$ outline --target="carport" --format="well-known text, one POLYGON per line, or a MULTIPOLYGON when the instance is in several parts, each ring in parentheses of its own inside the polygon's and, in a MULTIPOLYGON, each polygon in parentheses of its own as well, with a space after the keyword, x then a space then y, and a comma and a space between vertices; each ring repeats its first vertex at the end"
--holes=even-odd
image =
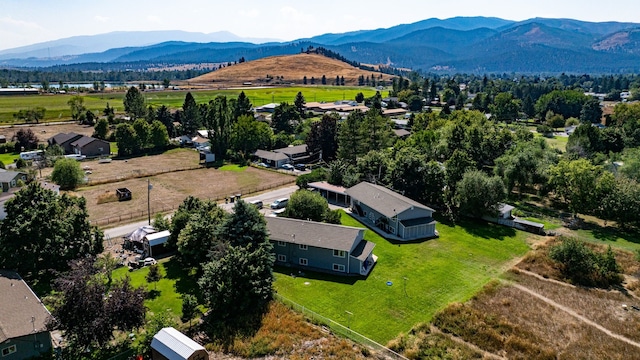
POLYGON ((324 180, 320 182, 314 182, 307 185, 311 190, 317 191, 325 198, 326 198, 329 203, 339 205, 348 206, 350 203, 350 196, 346 194, 346 188, 339 186, 330 184, 324 180))

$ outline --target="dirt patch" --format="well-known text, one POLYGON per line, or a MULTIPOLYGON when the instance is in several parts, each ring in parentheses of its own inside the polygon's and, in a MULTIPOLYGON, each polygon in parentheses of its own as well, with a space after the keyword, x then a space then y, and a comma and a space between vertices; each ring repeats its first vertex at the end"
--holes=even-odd
POLYGON ((290 184, 296 181, 294 177, 274 172, 251 168, 241 172, 223 171, 211 168, 200 169, 163 174, 146 178, 134 178, 118 182, 87 187, 79 190, 77 194, 86 198, 89 215, 93 223, 102 226, 127 220, 146 217, 147 211, 147 178, 151 183, 153 187, 150 193, 150 200, 151 214, 173 210, 189 195, 205 199, 220 200, 230 195, 239 193, 248 194, 279 186, 290 184), (132 191, 132 200, 119 202, 98 204, 98 200, 101 195, 121 187, 125 187, 132 191))
POLYGON ((94 128, 89 126, 74 124, 58 124, 50 125, 45 123, 40 125, 18 126, 4 127, 0 128, 0 135, 4 135, 9 142, 19 130, 29 128, 37 135, 40 143, 45 143, 46 145, 48 139, 59 133, 66 133, 73 132, 78 134, 90 136, 93 134, 94 128))

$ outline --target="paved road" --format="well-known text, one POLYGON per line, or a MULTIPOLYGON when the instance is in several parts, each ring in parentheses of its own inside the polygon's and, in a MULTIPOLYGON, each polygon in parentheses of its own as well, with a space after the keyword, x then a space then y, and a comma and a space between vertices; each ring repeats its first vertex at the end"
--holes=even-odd
MULTIPOLYGON (((243 198, 245 201, 262 200, 265 207, 260 211, 265 215, 269 215, 272 211, 268 206, 275 200, 281 198, 287 198, 299 188, 295 185, 277 189, 253 196, 243 198)), ((131 232, 140 227, 148 224, 147 220, 123 225, 116 227, 104 230, 105 238, 117 239, 131 232)), ((230 203, 228 204, 221 204, 220 206, 227 211, 231 211, 234 205, 230 203)))

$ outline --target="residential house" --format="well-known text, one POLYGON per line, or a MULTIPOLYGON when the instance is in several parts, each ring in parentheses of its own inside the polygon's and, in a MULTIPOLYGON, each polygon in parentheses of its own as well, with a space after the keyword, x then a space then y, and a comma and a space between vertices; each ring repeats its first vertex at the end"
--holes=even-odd
POLYGON ((110 154, 110 145, 107 141, 87 136, 83 136, 70 143, 73 154, 85 156, 89 158, 94 157, 102 156, 110 154))
POLYGON ((404 129, 392 129, 393 133, 398 137, 403 140, 409 137, 411 134, 410 132, 404 129))
POLYGON ((50 351, 52 346, 50 333, 47 329, 47 324, 51 315, 36 295, 21 277, 14 271, 0 270, 0 360, 15 360, 30 359, 50 351))
POLYGON ((310 158, 307 149, 307 144, 302 144, 304 145, 291 146, 274 150, 273 152, 282 154, 286 155, 291 163, 303 163, 307 162, 310 158))
POLYGON ((193 340, 172 327, 168 327, 162 329, 154 335, 151 343, 152 359, 155 360, 208 360, 209 356, 205 348, 193 340))
POLYGON ((253 154, 259 161, 269 165, 270 167, 280 168, 281 166, 290 162, 289 157, 284 154, 271 151, 262 150, 258 150, 253 154))
POLYGON ((373 254, 374 243, 364 240, 365 229, 352 227, 287 218, 266 217, 267 227, 276 257, 276 263, 280 265, 291 266, 302 269, 342 275, 367 276, 378 258, 373 254))
POLYGON ((0 185, 2 189, 2 192, 6 192, 13 188, 16 188, 18 185, 18 180, 27 181, 27 174, 22 172, 10 171, 5 170, 0 168, 0 185))
POLYGON ((331 184, 325 181, 318 182, 313 182, 306 185, 311 191, 316 191, 322 195, 330 203, 335 204, 346 205, 350 204, 350 199, 346 192, 346 188, 339 186, 331 184))
POLYGON ((346 194, 351 197, 351 210, 353 215, 384 237, 391 240, 406 241, 437 237, 438 233, 435 228, 436 222, 433 218, 434 210, 382 186, 366 182, 362 182, 346 190, 346 194))
POLYGON ((58 145, 63 148, 65 154, 73 154, 74 152, 71 143, 81 138, 83 135, 70 132, 72 133, 59 133, 55 135, 47 140, 49 146, 58 145))

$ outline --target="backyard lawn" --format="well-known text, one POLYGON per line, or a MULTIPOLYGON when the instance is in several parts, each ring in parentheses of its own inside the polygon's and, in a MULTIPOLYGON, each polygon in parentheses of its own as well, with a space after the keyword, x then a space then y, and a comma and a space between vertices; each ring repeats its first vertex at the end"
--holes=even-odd
MULTIPOLYGON (((374 254, 379 258, 367 280, 310 273, 295 277, 291 276, 292 269, 281 269, 276 274, 275 288, 278 293, 309 309, 351 328, 355 331, 383 344, 395 337, 401 332, 407 332, 417 323, 430 321, 433 315, 451 302, 460 302, 468 300, 488 282, 502 274, 515 258, 522 256, 528 251, 527 238, 532 235, 501 226, 474 222, 461 222, 462 225, 450 226, 438 222, 439 238, 419 243, 394 245, 368 229, 364 238, 375 243, 374 254)), ((365 227, 343 212, 342 225, 365 227)))
POLYGON ((161 259, 158 262, 163 278, 156 283, 147 283, 145 278, 149 271, 149 266, 129 272, 127 267, 121 267, 115 270, 112 275, 114 280, 122 278, 127 275, 131 278, 131 284, 135 287, 144 286, 149 292, 149 297, 145 302, 149 312, 156 314, 169 311, 176 319, 182 315, 182 304, 181 293, 190 293, 196 295, 198 287, 195 279, 187 274, 178 263, 178 261, 173 259, 161 259))

